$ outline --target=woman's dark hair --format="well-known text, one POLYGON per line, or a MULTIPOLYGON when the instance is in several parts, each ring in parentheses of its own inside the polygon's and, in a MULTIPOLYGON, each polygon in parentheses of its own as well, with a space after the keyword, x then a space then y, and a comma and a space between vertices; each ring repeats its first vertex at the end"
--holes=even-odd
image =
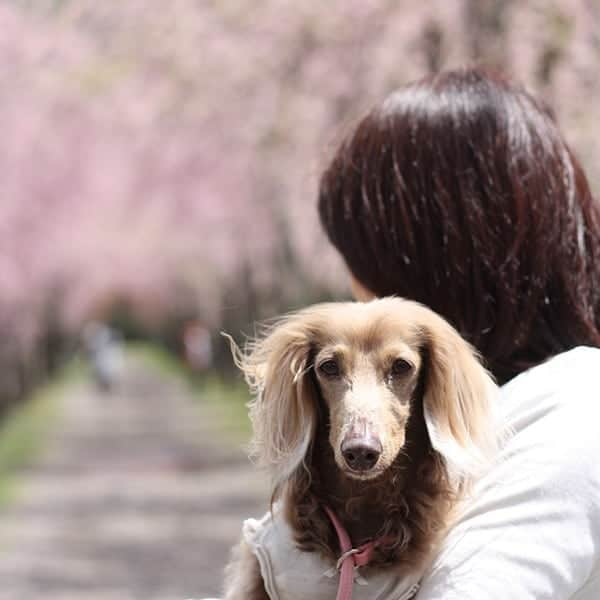
POLYGON ((420 301, 443 315, 479 350, 500 383, 551 356, 581 344, 600 346, 600 207, 592 197, 585 174, 563 138, 548 108, 510 81, 478 68, 445 72, 402 88, 369 113, 343 142, 321 178, 318 210, 326 233, 358 281, 378 296, 397 295, 420 301))

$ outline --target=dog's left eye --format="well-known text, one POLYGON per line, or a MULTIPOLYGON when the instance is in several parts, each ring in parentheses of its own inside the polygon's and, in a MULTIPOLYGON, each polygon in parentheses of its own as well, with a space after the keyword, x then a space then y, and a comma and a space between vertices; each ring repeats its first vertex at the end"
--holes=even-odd
POLYGON ((319 370, 326 375, 330 377, 338 376, 340 374, 339 367, 335 360, 330 360, 325 361, 319 365, 319 370))
POLYGON ((411 363, 403 359, 396 359, 392 365, 391 371, 392 375, 396 376, 400 376, 405 374, 409 372, 413 368, 411 363))

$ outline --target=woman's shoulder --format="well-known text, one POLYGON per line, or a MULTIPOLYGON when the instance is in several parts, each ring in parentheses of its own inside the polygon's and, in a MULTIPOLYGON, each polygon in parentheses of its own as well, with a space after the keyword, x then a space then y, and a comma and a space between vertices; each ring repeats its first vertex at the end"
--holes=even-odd
POLYGON ((564 381, 575 375, 590 378, 600 377, 600 348, 585 346, 579 346, 561 353, 540 364, 527 370, 506 383, 501 389, 506 393, 512 393, 514 389, 522 389, 532 384, 537 386, 541 383, 554 384, 564 381))
POLYGON ((505 427, 511 432, 502 450, 498 467, 492 475, 492 480, 512 481, 524 476, 537 491, 549 486, 564 495, 595 494, 600 487, 600 470, 597 459, 600 454, 600 439, 596 426, 600 418, 600 348, 578 347, 561 354, 523 373, 501 388, 499 401, 505 427))
POLYGON ((600 412, 600 403, 592 400, 597 398, 600 385, 600 348, 580 346, 555 356, 545 362, 522 373, 500 388, 500 409, 510 425, 518 430, 530 422, 550 413, 581 411, 590 414, 600 412))

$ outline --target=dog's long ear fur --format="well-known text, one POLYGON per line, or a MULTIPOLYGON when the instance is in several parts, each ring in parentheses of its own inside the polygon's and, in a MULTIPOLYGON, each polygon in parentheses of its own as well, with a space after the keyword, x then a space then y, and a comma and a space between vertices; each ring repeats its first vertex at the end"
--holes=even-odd
POLYGON ((283 319, 273 326, 265 337, 248 344, 246 351, 236 353, 236 360, 253 392, 254 397, 249 406, 253 429, 252 451, 261 465, 267 468, 271 474, 276 488, 286 480, 302 463, 309 449, 316 426, 316 402, 313 385, 306 373, 309 368, 310 342, 310 333, 305 315, 297 313, 283 319))
POLYGON ((492 378, 482 365, 475 351, 445 320, 433 313, 425 316, 421 324, 426 342, 427 376, 423 401, 426 424, 433 448, 443 456, 449 470, 453 476, 463 479, 476 474, 489 463, 497 450, 498 436, 495 406, 497 388, 492 378))

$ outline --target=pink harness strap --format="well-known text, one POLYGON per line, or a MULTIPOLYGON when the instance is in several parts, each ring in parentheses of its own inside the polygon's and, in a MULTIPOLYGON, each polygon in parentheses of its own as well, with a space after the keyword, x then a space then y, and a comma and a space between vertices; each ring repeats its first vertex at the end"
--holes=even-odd
POLYGON ((381 544, 384 540, 380 538, 376 540, 365 543, 357 548, 353 548, 349 535, 336 515, 328 506, 323 506, 324 509, 335 528, 342 553, 337 563, 337 567, 340 571, 340 578, 336 600, 351 600, 352 596, 354 579, 354 568, 368 565, 377 546, 381 544))

